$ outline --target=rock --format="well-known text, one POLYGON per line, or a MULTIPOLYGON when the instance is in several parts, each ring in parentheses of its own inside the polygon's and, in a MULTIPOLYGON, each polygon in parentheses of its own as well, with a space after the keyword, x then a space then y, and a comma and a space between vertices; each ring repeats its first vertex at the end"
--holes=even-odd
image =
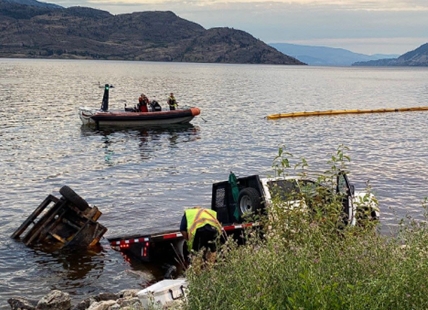
POLYGON ((110 293, 106 292, 93 296, 88 297, 81 301, 72 308, 71 301, 69 294, 55 289, 38 301, 33 301, 20 297, 9 298, 8 302, 11 306, 11 310, 71 310, 69 309, 78 310, 145 310, 137 295, 140 289, 128 289, 120 291, 119 293, 110 293))
POLYGON ((117 294, 113 293, 101 293, 97 296, 94 298, 98 301, 116 300, 120 298, 121 297, 117 294))
POLYGON ((58 290, 53 290, 38 301, 36 309, 39 310, 66 310, 71 309, 71 300, 69 294, 58 290))
POLYGON ((86 298, 77 304, 73 309, 74 310, 84 310, 89 308, 92 303, 94 303, 101 300, 98 299, 98 300, 93 297, 89 297, 87 298, 86 298))
POLYGON ((37 301, 32 301, 25 298, 19 297, 13 297, 7 300, 10 305, 12 310, 32 310, 36 309, 37 301))
POLYGON ((136 310, 141 309, 143 309, 142 305, 138 297, 133 297, 131 298, 122 298, 117 301, 117 302, 120 306, 120 310, 121 309, 127 308, 136 310))
POLYGON ((141 290, 139 289, 128 289, 120 291, 119 296, 119 298, 128 298, 137 297, 137 293, 141 290))
POLYGON ((105 301, 102 301, 93 303, 88 309, 89 310, 108 310, 117 305, 118 305, 116 301, 114 300, 109 300, 105 301))

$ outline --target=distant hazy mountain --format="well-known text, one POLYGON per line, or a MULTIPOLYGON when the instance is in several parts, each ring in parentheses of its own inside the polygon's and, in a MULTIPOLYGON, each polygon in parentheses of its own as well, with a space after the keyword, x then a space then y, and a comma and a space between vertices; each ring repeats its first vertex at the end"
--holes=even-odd
POLYGON ((368 55, 356 53, 340 48, 335 48, 319 46, 313 46, 299 45, 284 43, 270 43, 270 45, 279 51, 287 55, 294 57, 303 62, 315 66, 350 66, 356 62, 375 60, 387 58, 395 58, 400 55, 382 55, 378 54, 374 55, 368 55))
POLYGON ((402 55, 397 58, 391 59, 384 59, 376 60, 365 62, 358 62, 352 65, 357 66, 428 66, 428 43, 425 43, 416 49, 412 51, 406 53, 402 55))

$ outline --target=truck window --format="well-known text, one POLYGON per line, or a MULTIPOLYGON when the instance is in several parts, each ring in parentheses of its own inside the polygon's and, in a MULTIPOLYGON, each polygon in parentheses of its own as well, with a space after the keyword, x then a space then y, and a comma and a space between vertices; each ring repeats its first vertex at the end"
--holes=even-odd
POLYGON ((314 196, 317 192, 317 187, 321 186, 319 185, 313 181, 309 180, 300 180, 299 182, 300 186, 300 190, 305 194, 310 196, 314 196))
POLYGON ((275 180, 273 181, 268 181, 267 184, 270 193, 272 198, 278 198, 285 201, 289 200, 296 196, 300 191, 295 180, 275 180))
POLYGON ((346 180, 343 174, 340 174, 338 178, 338 193, 340 194, 347 195, 348 193, 348 185, 346 180))

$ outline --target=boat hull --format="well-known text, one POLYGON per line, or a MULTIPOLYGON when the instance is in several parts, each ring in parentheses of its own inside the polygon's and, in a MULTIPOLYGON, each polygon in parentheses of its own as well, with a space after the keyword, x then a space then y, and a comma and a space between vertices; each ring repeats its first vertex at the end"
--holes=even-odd
POLYGON ((109 126, 161 126, 173 124, 183 124, 188 123, 196 116, 200 114, 200 109, 195 107, 185 109, 181 109, 169 111, 149 112, 141 112, 103 111, 90 109, 82 106, 79 110, 79 117, 84 125, 109 126))

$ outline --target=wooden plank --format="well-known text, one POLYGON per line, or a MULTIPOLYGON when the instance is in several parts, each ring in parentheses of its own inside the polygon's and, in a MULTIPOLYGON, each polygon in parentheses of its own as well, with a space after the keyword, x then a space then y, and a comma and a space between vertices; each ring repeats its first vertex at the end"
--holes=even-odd
POLYGON ((42 230, 46 228, 46 224, 47 226, 51 220, 62 210, 63 210, 63 205, 67 202, 65 201, 60 201, 54 205, 37 223, 26 235, 23 239, 26 245, 28 245, 32 243, 36 238, 40 237, 42 230))
POLYGON ((51 202, 53 202, 57 203, 59 200, 55 197, 51 195, 50 195, 45 198, 45 199, 33 212, 23 223, 12 235, 11 237, 14 238, 19 238, 20 235, 27 229, 30 224, 35 224, 35 222, 34 222, 36 219, 51 202))

